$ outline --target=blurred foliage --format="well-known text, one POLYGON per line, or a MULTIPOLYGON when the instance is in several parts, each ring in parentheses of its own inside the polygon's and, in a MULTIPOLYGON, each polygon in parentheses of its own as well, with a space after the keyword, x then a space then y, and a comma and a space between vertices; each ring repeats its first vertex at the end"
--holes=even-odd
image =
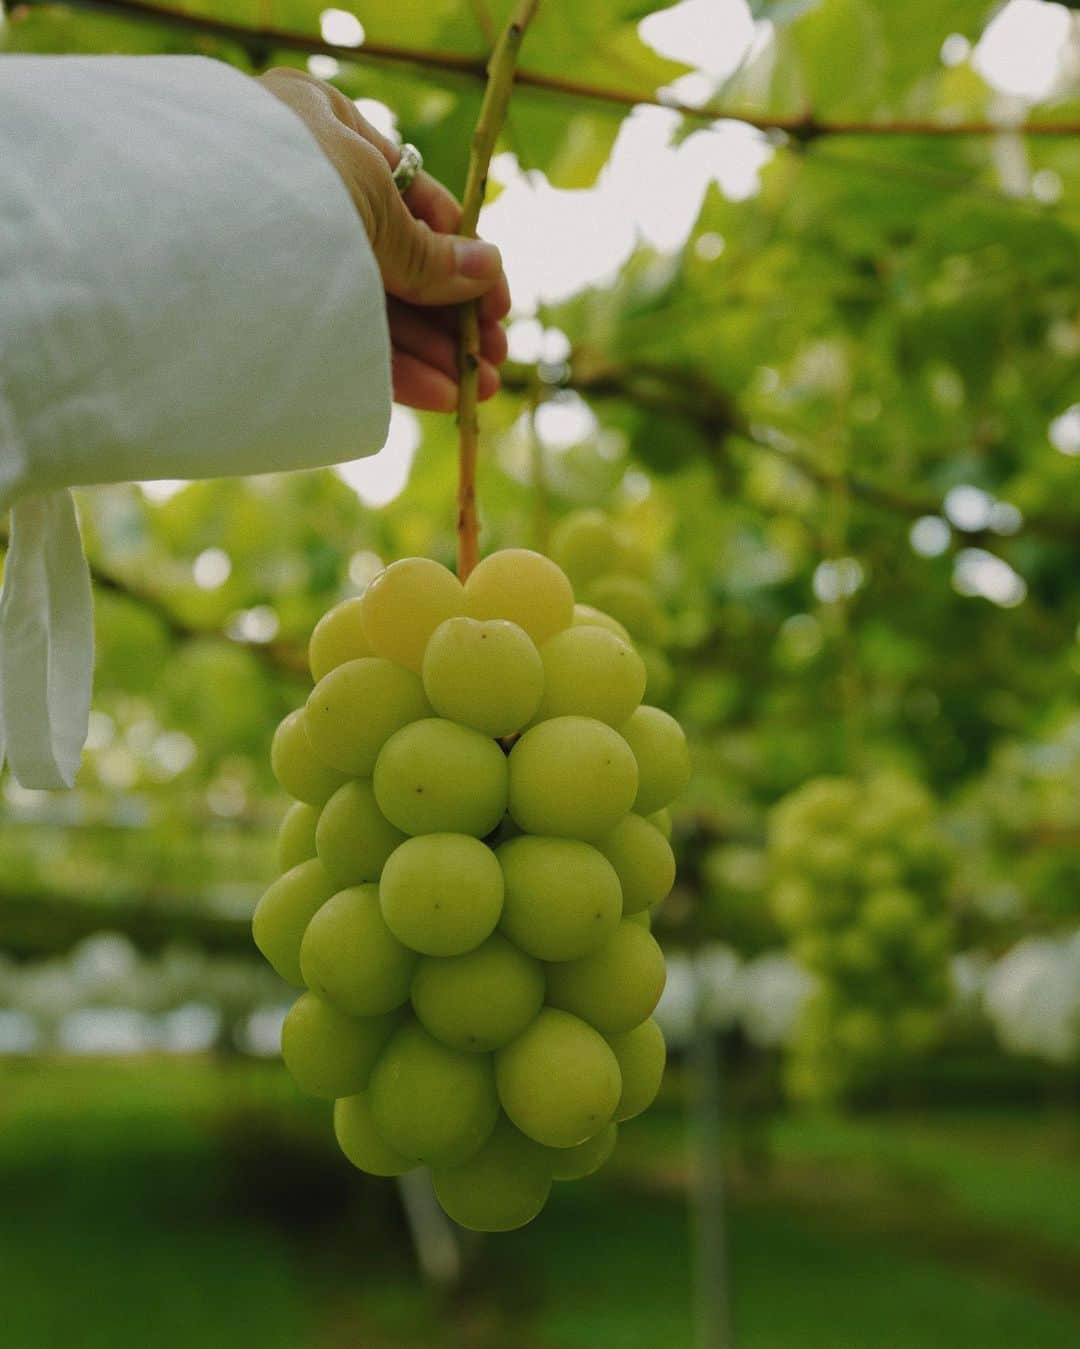
MULTIPOLYGON (((1080 460, 1059 427, 1080 386, 1080 145, 1074 137, 771 137, 758 191, 735 201, 711 184, 685 245, 662 256, 641 244, 613 284, 586 290, 539 315, 570 340, 567 360, 508 370, 504 392, 484 409, 483 547, 538 542, 531 399, 579 415, 578 443, 542 446, 546 514, 602 504, 654 560, 678 680, 670 702, 695 737, 697 776, 676 823, 683 878, 659 931, 674 944, 707 933, 754 952, 780 940, 765 902, 764 815, 770 804, 812 776, 892 769, 927 784, 959 849, 955 915, 966 938, 999 948, 1025 932, 1075 925, 1080 908, 1077 720, 1080 715, 1080 460)), ((102 905, 122 927, 124 907, 249 907, 270 872, 270 833, 282 807, 266 768, 269 737, 280 715, 303 696, 305 637, 325 608, 363 585, 382 560, 418 552, 453 561, 455 431, 450 418, 422 417, 407 488, 384 508, 368 508, 335 472, 189 484, 165 500, 130 486, 83 492, 80 502, 89 551, 99 573, 97 682, 90 748, 74 795, 47 799, 4 782, 7 810, 0 824, 0 943, 7 898, 36 894, 102 905)), ((976 38, 995 7, 985 0, 940 5, 929 0, 790 0, 751 7, 776 30, 715 92, 716 99, 774 116, 980 118, 1001 101, 967 60, 947 67, 938 55, 948 34, 976 38)), ((683 72, 641 41, 636 24, 653 7, 636 0, 547 3, 525 49, 529 70, 653 92, 683 72)), ((468 77, 362 59, 335 76, 349 95, 385 101, 438 175, 460 184, 480 86, 468 77)), ((505 148, 564 187, 593 182, 619 129, 621 110, 519 88, 505 148)), ((21 51, 202 52, 252 68, 236 45, 106 15, 37 5, 10 13, 0 44, 21 51)), ((367 40, 477 56, 487 48, 480 16, 497 21, 507 6, 409 2, 362 7, 367 40)), ((293 0, 200 0, 190 11, 317 34, 320 7, 293 0)), ((713 133, 707 123, 668 114, 672 147, 713 133)), ((1045 120, 1076 114, 1075 89, 1029 112, 1045 120)))

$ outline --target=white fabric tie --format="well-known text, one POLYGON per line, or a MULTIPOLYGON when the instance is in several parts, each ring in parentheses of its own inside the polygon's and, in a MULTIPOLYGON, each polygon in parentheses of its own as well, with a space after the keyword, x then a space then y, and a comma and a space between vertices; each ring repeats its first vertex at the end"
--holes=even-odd
POLYGON ((26 788, 57 789, 73 786, 87 732, 93 673, 93 613, 89 568, 83 552, 74 501, 70 491, 65 489, 18 500, 11 508, 10 542, 0 594, 0 769, 6 754, 16 779, 26 788))

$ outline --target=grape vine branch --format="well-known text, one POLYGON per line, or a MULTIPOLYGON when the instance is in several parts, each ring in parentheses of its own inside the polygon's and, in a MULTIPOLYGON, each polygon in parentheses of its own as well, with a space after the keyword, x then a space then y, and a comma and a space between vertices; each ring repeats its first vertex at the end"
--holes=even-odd
MULTIPOLYGON (((474 237, 485 194, 490 161, 509 106, 517 60, 524 34, 536 12, 539 0, 521 0, 497 42, 488 65, 488 78, 476 128, 473 133, 459 233, 474 237)), ((479 322, 476 302, 462 305, 458 350, 459 390, 458 403, 459 457, 458 514, 457 521, 459 578, 465 581, 478 561, 478 522, 476 510, 476 470, 478 443, 478 415, 479 322)))
MULTIPOLYGON (((515 82, 540 93, 626 108, 642 105, 665 107, 695 121, 738 120, 762 130, 783 131, 803 143, 832 135, 862 136, 977 137, 1007 132, 1036 136, 1075 136, 1080 134, 1080 122, 1070 119, 1036 121, 1013 126, 986 120, 949 121, 928 119, 868 120, 819 118, 811 111, 786 116, 714 104, 690 105, 653 91, 601 86, 522 68, 514 73, 515 82)), ((309 55, 329 55, 341 61, 411 66, 465 79, 484 79, 484 60, 467 54, 404 47, 368 41, 358 48, 327 42, 311 35, 265 25, 257 26, 235 23, 144 0, 62 0, 67 9, 95 10, 237 44, 257 66, 269 63, 275 51, 291 51, 309 55)), ((12 20, 31 8, 52 8, 56 0, 19 0, 11 9, 12 20)))

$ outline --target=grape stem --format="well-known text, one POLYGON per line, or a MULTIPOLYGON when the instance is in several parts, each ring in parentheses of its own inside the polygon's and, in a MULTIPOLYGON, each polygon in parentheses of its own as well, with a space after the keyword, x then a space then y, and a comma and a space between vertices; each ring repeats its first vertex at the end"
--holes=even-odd
MULTIPOLYGON (((485 196, 490 160, 506 116, 513 87, 515 69, 524 34, 537 9, 539 0, 520 0, 496 44, 488 64, 488 76, 477 125, 473 133, 459 233, 467 237, 475 237, 480 210, 485 196)), ((457 519, 459 579, 465 581, 478 561, 478 521, 476 507, 476 468, 479 432, 477 414, 479 354, 479 321, 476 301, 461 306, 458 352, 459 393, 458 398, 459 460, 458 512, 457 519)))

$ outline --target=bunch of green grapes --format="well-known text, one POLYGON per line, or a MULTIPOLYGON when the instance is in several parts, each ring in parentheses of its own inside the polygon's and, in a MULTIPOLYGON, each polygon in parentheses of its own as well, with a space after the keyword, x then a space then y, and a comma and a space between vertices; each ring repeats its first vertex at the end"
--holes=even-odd
POLYGON ((283 1060, 302 1089, 335 1100, 334 1129, 345 1156, 365 1172, 390 1177, 427 1165, 443 1209, 464 1227, 507 1231, 529 1221, 544 1207, 552 1182, 589 1175, 611 1155, 618 1124, 646 1109, 659 1089, 666 1049, 652 1014, 665 982, 664 956, 650 931, 650 911, 668 895, 675 873, 666 806, 686 785, 691 766, 683 731, 668 713, 643 703, 644 661, 606 616, 576 605, 569 580, 553 561, 527 550, 506 550, 481 561, 464 585, 435 561, 415 557, 394 563, 316 625, 308 652, 315 686, 304 707, 286 717, 273 738, 272 765, 279 783, 295 798, 279 835, 281 874, 253 915, 255 943, 281 976, 305 990, 288 1013, 282 1032, 283 1060))
POLYGON ((652 703, 664 703, 673 684, 673 669, 662 649, 667 639, 667 617, 655 598, 650 559, 628 534, 599 509, 581 509, 564 516, 551 533, 550 552, 587 605, 600 611, 620 635, 634 644, 646 666, 647 678, 645 697, 652 703))
POLYGON ((795 957, 817 980, 798 1028, 787 1067, 789 1090, 800 1099, 825 1100, 846 1096, 880 1075, 890 1064, 928 1051, 938 1039, 948 995, 948 966, 952 934, 945 896, 951 857, 937 828, 934 801, 920 785, 903 776, 883 773, 864 780, 824 777, 810 781, 774 806, 768 827, 772 902, 777 921, 789 935, 795 957))

